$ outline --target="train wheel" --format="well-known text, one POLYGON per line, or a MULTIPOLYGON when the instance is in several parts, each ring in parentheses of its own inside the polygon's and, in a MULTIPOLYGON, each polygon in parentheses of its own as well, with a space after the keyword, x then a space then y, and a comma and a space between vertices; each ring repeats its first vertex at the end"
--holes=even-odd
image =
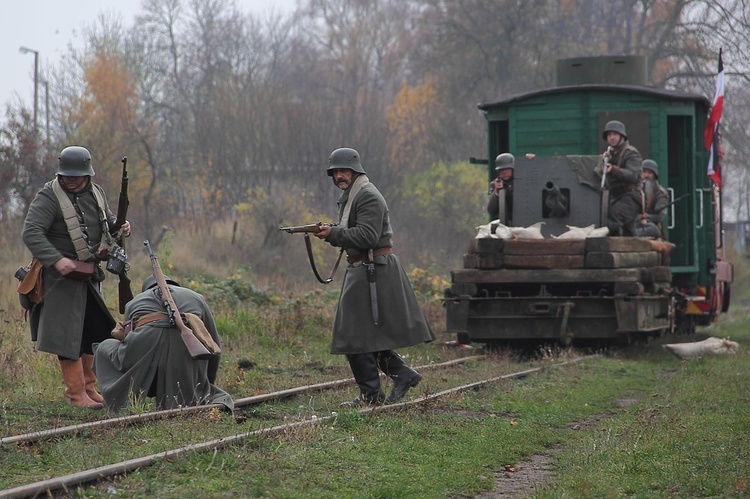
POLYGON ((721 312, 724 313, 728 312, 730 304, 731 298, 731 284, 728 282, 722 282, 722 301, 721 312))

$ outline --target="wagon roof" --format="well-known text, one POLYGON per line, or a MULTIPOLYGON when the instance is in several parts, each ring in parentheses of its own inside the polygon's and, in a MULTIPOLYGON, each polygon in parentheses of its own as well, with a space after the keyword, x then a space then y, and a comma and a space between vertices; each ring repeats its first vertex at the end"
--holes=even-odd
POLYGON ((609 84, 583 84, 576 85, 553 87, 514 95, 500 101, 483 103, 478 104, 479 110, 484 110, 525 100, 539 96, 561 93, 573 92, 585 90, 594 91, 624 91, 630 93, 640 93, 645 95, 649 95, 665 99, 680 101, 696 101, 710 108, 710 101, 702 95, 677 91, 638 86, 609 84))

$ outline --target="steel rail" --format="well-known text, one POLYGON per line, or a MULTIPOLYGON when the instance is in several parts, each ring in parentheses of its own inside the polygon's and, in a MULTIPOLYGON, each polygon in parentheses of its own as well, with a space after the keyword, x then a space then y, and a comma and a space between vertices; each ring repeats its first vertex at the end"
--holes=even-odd
MULTIPOLYGON (((165 410, 154 411, 138 414, 110 418, 73 425, 5 437, 0 440, 0 445, 19 443, 26 443, 71 434, 77 434, 83 431, 120 425, 131 424, 161 419, 210 410, 214 408, 224 408, 223 404, 204 404, 206 405, 191 406, 165 410)), ((272 400, 278 400, 307 392, 318 391, 334 388, 355 382, 353 377, 292 388, 238 399, 234 401, 235 407, 249 406, 272 400)), ((418 366, 417 369, 424 370, 446 367, 472 360, 484 359, 483 355, 459 358, 441 363, 418 366)))
MULTIPOLYGON (((0 499, 12 499, 39 495, 61 489, 69 490, 70 487, 86 483, 97 482, 114 475, 122 475, 151 465, 159 461, 175 459, 189 452, 220 449, 254 436, 279 434, 299 427, 315 425, 335 419, 337 415, 315 417, 306 420, 255 430, 178 448, 108 465, 0 491, 0 499)), ((498 381, 517 378, 522 378, 545 369, 573 364, 596 356, 597 355, 580 357, 558 363, 550 364, 513 373, 502 375, 453 388, 400 403, 384 406, 373 406, 357 411, 362 414, 396 411, 410 406, 422 404, 435 399, 456 393, 475 389, 498 381)))

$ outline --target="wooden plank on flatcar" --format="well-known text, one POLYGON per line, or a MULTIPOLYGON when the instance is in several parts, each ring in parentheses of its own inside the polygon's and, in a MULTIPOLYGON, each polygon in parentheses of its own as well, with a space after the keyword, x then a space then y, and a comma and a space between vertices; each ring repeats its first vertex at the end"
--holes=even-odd
POLYGON ((496 283, 518 283, 522 282, 535 283, 556 283, 577 282, 608 283, 618 281, 641 281, 641 269, 635 268, 625 268, 621 269, 511 269, 486 270, 472 269, 451 270, 452 283, 475 283, 479 284, 496 283))
POLYGON ((510 269, 514 268, 521 269, 580 269, 584 268, 584 255, 561 255, 557 254, 547 255, 538 255, 534 254, 520 255, 509 254, 505 253, 504 256, 503 266, 510 269))
POLYGON ((642 252, 588 252, 585 257, 585 268, 608 269, 638 267, 652 267, 660 264, 660 257, 659 253, 652 251, 646 251, 642 252))
POLYGON ((506 240, 502 251, 506 255, 583 255, 585 250, 585 240, 561 239, 530 239, 522 240, 506 240))
POLYGON ((503 255, 499 253, 469 253, 464 255, 464 268, 475 269, 498 269, 503 267, 503 255))
POLYGON ((604 237, 600 238, 588 238, 585 240, 586 248, 586 252, 646 252, 651 250, 650 240, 646 238, 630 237, 604 237))
POLYGON ((672 274, 670 268, 666 266, 654 266, 656 267, 640 268, 641 276, 641 281, 645 283, 664 282, 671 282, 672 278, 672 274))
POLYGON ((503 251, 504 240, 495 238, 476 238, 472 241, 471 248, 471 252, 476 253, 498 253, 503 251))

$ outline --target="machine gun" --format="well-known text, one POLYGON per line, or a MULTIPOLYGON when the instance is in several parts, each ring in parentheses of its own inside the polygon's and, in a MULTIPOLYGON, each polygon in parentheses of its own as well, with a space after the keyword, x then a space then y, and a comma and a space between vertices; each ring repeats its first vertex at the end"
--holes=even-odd
MULTIPOLYGON (((118 299, 119 311, 122 315, 125 310, 125 305, 134 298, 131 288, 131 281, 127 273, 127 269, 125 265, 127 258, 125 252, 123 236, 116 234, 115 239, 122 251, 114 254, 108 262, 107 269, 112 272, 118 274, 119 279, 118 288, 118 299)), ((116 220, 112 228, 114 232, 119 232, 125 222, 129 205, 128 190, 127 157, 123 157, 121 161, 123 165, 121 187, 118 204, 118 208, 116 220)))
POLYGON ((303 233, 305 238, 305 243, 309 261, 313 272, 317 280, 323 284, 328 284, 333 281, 333 277, 339 265, 343 252, 343 248, 339 251, 339 255, 333 268, 328 278, 323 279, 320 275, 315 264, 309 233, 318 234, 322 229, 322 228, 327 226, 331 227, 339 225, 335 223, 325 223, 320 221, 315 223, 305 225, 293 226, 279 227, 279 230, 290 234, 299 233, 303 233))
POLYGON ((208 359, 212 354, 188 327, 184 322, 170 291, 165 277, 158 261, 157 257, 153 251, 148 240, 143 241, 150 256, 154 276, 158 285, 159 291, 168 317, 171 324, 178 328, 182 339, 191 357, 196 360, 208 359))
POLYGON ((547 217, 560 218, 567 217, 570 213, 570 200, 553 182, 549 181, 545 184, 542 194, 544 203, 543 216, 547 217))

